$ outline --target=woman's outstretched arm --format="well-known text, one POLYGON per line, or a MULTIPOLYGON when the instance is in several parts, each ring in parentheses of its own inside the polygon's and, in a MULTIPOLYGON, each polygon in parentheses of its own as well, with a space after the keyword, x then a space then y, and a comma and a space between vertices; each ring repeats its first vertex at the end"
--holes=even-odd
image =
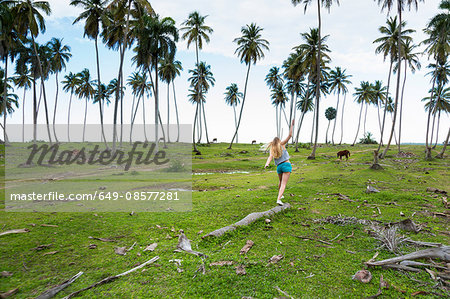
POLYGON ((292 137, 293 131, 293 127, 295 120, 292 120, 291 126, 290 127, 289 134, 286 139, 285 139, 280 143, 283 145, 287 144, 288 143, 290 138, 292 137))
POLYGON ((272 160, 273 158, 272 154, 270 154, 268 158, 264 167, 265 168, 267 168, 272 160))

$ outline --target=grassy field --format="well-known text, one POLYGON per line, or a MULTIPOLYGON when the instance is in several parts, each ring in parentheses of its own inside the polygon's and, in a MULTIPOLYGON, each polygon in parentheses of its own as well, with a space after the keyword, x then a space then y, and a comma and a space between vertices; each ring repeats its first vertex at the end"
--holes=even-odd
MULTIPOLYGON (((271 217, 271 223, 266 223, 263 219, 218 238, 202 239, 203 234, 238 221, 250 213, 268 210, 275 206, 278 180, 275 168, 263 169, 267 155, 259 151, 259 145, 236 145, 229 151, 226 144, 215 144, 201 147, 202 156, 193 156, 192 167, 193 207, 191 212, 128 213, 15 213, 0 211, 0 232, 13 229, 28 228, 28 233, 0 236, 0 271, 13 272, 10 277, 0 277, 0 293, 19 287, 16 298, 31 298, 81 271, 85 274, 56 297, 62 297, 111 275, 119 274, 157 255, 161 258, 155 263, 115 281, 82 293, 80 297, 142 298, 163 297, 207 298, 211 297, 230 298, 270 298, 283 296, 276 287, 296 298, 361 298, 377 294, 380 275, 395 287, 383 291, 383 298, 409 297, 416 291, 426 291, 431 298, 441 293, 428 273, 406 273, 390 269, 372 268, 373 280, 367 284, 351 280, 352 276, 378 251, 378 261, 395 255, 380 247, 380 243, 367 233, 367 227, 360 224, 337 225, 316 220, 339 215, 388 223, 410 218, 424 229, 418 233, 398 231, 416 241, 449 243, 449 211, 445 209, 442 200, 443 195, 427 192, 427 186, 447 190, 450 183, 448 159, 424 161, 423 146, 404 146, 402 151, 414 153, 411 157, 398 157, 394 148, 381 163, 385 170, 376 171, 370 170, 374 146, 326 146, 319 148, 316 160, 306 160, 311 150, 303 149, 298 153, 289 148, 293 170, 283 199, 293 207, 271 217), (207 255, 205 274, 198 270, 202 263, 200 258, 190 254, 174 252, 180 228, 192 242, 192 248, 207 255), (353 153, 348 161, 339 161, 335 155, 337 150, 348 149, 353 153), (136 242, 135 247, 124 256, 114 253, 114 247, 129 247, 136 242), (255 244, 245 256, 238 253, 249 239, 255 244), (209 266, 216 261, 234 261, 232 266, 209 266), (267 263, 271 257, 280 254, 285 258, 274 264, 267 263), (381 192, 368 194, 364 191, 369 184, 381 192), (117 242, 106 242, 90 239, 88 236, 113 239, 117 242), (150 243, 159 244, 153 252, 143 250, 150 243), (245 267, 246 275, 238 275, 235 268, 241 265, 245 267), (173 259, 181 259, 182 273, 178 272, 173 259), (45 244, 52 244, 49 248, 38 251, 32 249, 45 244), (334 193, 346 195, 350 200, 340 200, 334 193), (89 249, 89 244, 95 244, 97 248, 89 249)), ((404 245, 400 249, 401 253, 413 252, 418 248, 404 245)))

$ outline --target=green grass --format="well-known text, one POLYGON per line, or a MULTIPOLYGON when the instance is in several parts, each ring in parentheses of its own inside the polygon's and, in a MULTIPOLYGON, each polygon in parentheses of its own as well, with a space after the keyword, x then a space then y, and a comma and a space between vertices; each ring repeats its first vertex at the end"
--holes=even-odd
MULTIPOLYGON (((292 205, 291 209, 273 216, 270 225, 261 220, 219 238, 202 240, 201 235, 240 220, 251 212, 267 210, 275 206, 278 178, 273 164, 267 171, 263 169, 267 155, 259 151, 259 145, 234 145, 233 150, 226 150, 226 143, 199 147, 203 155, 193 157, 192 169, 194 173, 202 172, 207 174, 192 176, 193 211, 178 213, 149 213, 139 212, 134 216, 124 213, 22 213, 0 212, 0 230, 28 228, 31 232, 0 237, 0 271, 11 271, 12 277, 0 277, 0 293, 18 287, 17 298, 35 297, 43 291, 82 271, 86 273, 57 296, 61 297, 109 276, 123 272, 157 255, 161 258, 154 264, 113 282, 82 293, 83 298, 104 297, 123 298, 176 297, 197 298, 201 297, 240 298, 247 295, 256 298, 280 297, 275 285, 293 297, 312 298, 360 298, 377 294, 380 274, 390 283, 407 292, 403 294, 391 288, 382 292, 387 297, 409 297, 416 291, 438 292, 431 287, 435 284, 427 273, 407 273, 413 279, 424 281, 427 285, 421 285, 398 271, 383 269, 371 269, 373 280, 366 285, 350 279, 377 250, 381 259, 395 256, 385 250, 378 250, 379 243, 365 232, 362 225, 341 226, 313 221, 332 215, 354 216, 359 218, 390 222, 402 220, 401 213, 427 229, 419 234, 400 232, 416 240, 449 243, 448 235, 441 233, 449 231, 448 218, 433 216, 433 212, 445 213, 441 197, 425 191, 428 186, 446 190, 450 184, 448 159, 424 161, 423 146, 403 146, 404 151, 412 152, 417 156, 410 158, 397 158, 394 148, 382 162, 385 169, 381 171, 370 170, 373 146, 325 146, 318 149, 316 161, 306 160, 310 150, 302 149, 297 153, 290 149, 293 171, 285 193, 285 201, 292 205), (205 276, 197 271, 202 259, 186 253, 174 253, 180 228, 191 241, 193 249, 207 254, 205 276), (355 235, 339 243, 333 242, 333 248, 322 247, 322 243, 312 240, 306 241, 296 236, 304 236, 327 241, 341 234, 340 238, 353 234, 355 235), (136 247, 125 256, 114 254, 114 246, 131 246, 135 241, 136 247), (345 148, 353 153, 348 161, 338 161, 334 153, 345 148), (248 239, 256 243, 245 257, 238 253, 248 239), (209 263, 223 260, 235 261, 233 266, 209 266, 209 263), (381 192, 373 194, 364 193, 369 180, 381 192), (115 244, 92 240, 88 236, 118 239, 115 244), (184 272, 178 273, 171 259, 181 259, 184 272), (270 257, 283 253, 284 259, 277 263, 268 265, 270 257), (236 275, 235 265, 245 265, 247 275, 236 275), (154 252, 143 252, 144 247, 154 242, 159 244, 154 252), (40 251, 30 250, 41 244, 54 244, 50 248, 40 251), (353 202, 339 199, 330 193, 346 194, 353 202), (97 244, 97 249, 88 249, 89 244, 97 244), (51 224, 59 227, 42 227, 41 224, 51 224), (43 254, 52 251, 59 251, 51 256, 43 254)), ((416 250, 412 247, 401 247, 404 253, 416 250)))

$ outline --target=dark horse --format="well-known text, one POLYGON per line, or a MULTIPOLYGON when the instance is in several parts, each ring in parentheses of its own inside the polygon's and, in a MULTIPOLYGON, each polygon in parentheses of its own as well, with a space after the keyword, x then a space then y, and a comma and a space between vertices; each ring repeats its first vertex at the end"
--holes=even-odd
POLYGON ((342 160, 342 157, 345 156, 347 161, 349 156, 350 156, 350 152, 347 150, 342 150, 344 151, 340 151, 337 153, 337 157, 341 158, 339 159, 342 160))

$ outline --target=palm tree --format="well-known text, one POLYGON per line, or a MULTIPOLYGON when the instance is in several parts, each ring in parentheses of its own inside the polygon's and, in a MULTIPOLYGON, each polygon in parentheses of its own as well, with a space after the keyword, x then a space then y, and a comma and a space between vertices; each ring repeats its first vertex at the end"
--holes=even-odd
POLYGON ((178 31, 175 25, 175 21, 171 18, 166 17, 160 19, 159 15, 154 16, 144 15, 141 19, 142 24, 136 29, 136 34, 138 41, 135 51, 136 53, 135 60, 139 67, 144 68, 149 74, 152 83, 155 100, 155 134, 156 150, 158 150, 159 132, 158 127, 159 105, 159 61, 162 57, 171 56, 175 56, 176 48, 176 43, 178 40, 178 31), (151 69, 154 69, 155 73, 154 83, 151 74, 151 69))
POLYGON ((356 142, 358 136, 361 120, 362 111, 364 106, 371 102, 373 98, 373 87, 370 83, 366 81, 362 81, 360 85, 360 87, 356 87, 355 89, 355 93, 353 95, 355 96, 355 100, 358 104, 362 105, 361 106, 359 117, 359 120, 356 135, 353 143, 352 146, 354 146, 356 142))
POLYGON ((63 86, 63 90, 70 93, 69 106, 68 108, 67 129, 68 142, 70 142, 70 122, 71 106, 73 94, 76 93, 76 89, 77 89, 80 83, 80 79, 79 74, 75 74, 71 72, 68 73, 70 74, 65 75, 64 78, 65 80, 62 81, 63 86))
MULTIPOLYGON (((11 79, 5 77, 5 73, 6 73, 4 69, 0 68, 0 116, 3 115, 5 119, 7 116, 7 114, 11 114, 15 111, 14 110, 13 104, 17 109, 18 107, 18 97, 16 94, 10 93, 7 91, 12 88, 10 84, 8 82, 12 81, 11 80, 11 79), (6 91, 2 89, 6 87, 6 91)), ((3 126, 5 142, 8 140, 6 132, 6 126, 3 126)))
MULTIPOLYGON (((413 53, 414 49, 418 47, 412 44, 412 40, 406 40, 403 51, 404 51, 403 56, 405 70, 404 68, 404 76, 401 94, 400 102, 399 121, 398 144, 398 152, 401 152, 400 146, 401 142, 402 122, 403 108, 403 104, 404 92, 406 83, 408 66, 411 71, 414 74, 416 70, 422 68, 418 57, 419 53, 413 53)), ((394 68, 394 72, 396 72, 398 68, 398 61, 394 68)))
POLYGON ((276 135, 280 137, 281 123, 281 110, 280 101, 277 101, 276 98, 282 98, 285 103, 285 96, 283 88, 284 80, 279 68, 280 67, 272 67, 269 72, 266 76, 265 81, 269 88, 273 92, 271 98, 276 108, 276 135), (278 115, 278 108, 280 105, 280 112, 278 115))
POLYGON ((52 57, 50 62, 51 64, 51 70, 54 74, 55 72, 56 88, 55 103, 53 115, 53 134, 54 132, 56 142, 58 142, 58 139, 56 135, 55 122, 58 97, 59 85, 58 75, 62 70, 66 68, 66 64, 72 55, 70 52, 70 47, 66 45, 62 45, 62 39, 53 38, 48 44, 50 51, 52 57))
POLYGON ((297 131, 295 143, 296 143, 296 147, 295 151, 298 152, 298 143, 299 135, 303 120, 306 113, 314 110, 314 102, 313 95, 311 91, 311 89, 307 89, 303 96, 302 96, 300 101, 297 104, 297 105, 296 109, 300 110, 302 112, 301 116, 299 120, 299 123, 297 131))
POLYGON ((328 107, 325 112, 325 116, 329 121, 326 133, 326 138, 325 143, 328 144, 328 131, 330 126, 331 120, 335 119, 337 114, 337 110, 333 107, 328 107))
MULTIPOLYGON (((195 43, 196 57, 196 65, 199 65, 199 52, 203 47, 203 42, 209 43, 210 39, 209 34, 213 34, 213 29, 205 24, 205 20, 207 17, 207 15, 202 17, 198 11, 195 11, 189 14, 187 21, 186 19, 181 25, 185 26, 180 29, 183 33, 182 38, 183 40, 187 40, 187 47, 189 48, 193 41, 195 43)), ((207 143, 209 143, 207 132, 206 118, 204 118, 207 143)), ((194 151, 198 152, 197 151, 195 141, 193 141, 194 147, 194 151)), ((203 105, 201 100, 198 104, 203 105)), ((203 109, 204 112, 204 106, 203 109)), ((195 121, 194 124, 195 127, 195 121)))
POLYGON ((434 98, 428 97, 423 98, 422 101, 429 101, 425 105, 425 110, 430 111, 433 116, 433 123, 431 131, 430 146, 432 142, 435 124, 436 115, 438 115, 436 135, 436 143, 434 147, 435 149, 438 139, 439 128, 440 118, 441 112, 448 113, 450 112, 450 87, 445 88, 440 84, 434 91, 430 91, 431 95, 432 93, 434 98))
POLYGON ((162 81, 167 83, 167 130, 168 142, 170 142, 169 125, 169 116, 170 118, 169 110, 170 108, 169 103, 170 87, 170 83, 172 83, 173 87, 174 100, 175 106, 178 132, 177 135, 177 143, 179 139, 179 120, 175 94, 174 79, 179 76, 182 70, 182 65, 180 61, 174 61, 174 57, 164 57, 160 62, 160 77, 162 81))
MULTIPOLYGON (((317 58, 316 62, 320 62, 315 65, 316 69, 316 74, 321 74, 321 63, 322 61, 321 56, 322 48, 321 41, 322 43, 321 32, 322 23, 321 16, 321 6, 325 6, 329 11, 334 1, 339 5, 339 0, 317 0, 318 18, 318 43, 317 47, 318 51, 316 51, 317 58)), ((316 80, 315 84, 316 90, 315 94, 316 96, 316 101, 315 108, 317 112, 315 121, 316 125, 316 130, 314 146, 312 152, 308 158, 309 159, 315 159, 315 154, 317 146, 318 135, 319 121, 319 117, 318 113, 319 109, 320 91, 319 90, 321 86, 321 76, 317 75, 315 78, 316 80)), ((302 3, 304 4, 305 13, 307 8, 312 2, 312 0, 290 0, 295 5, 302 3)))
MULTIPOLYGON (((399 98, 400 90, 401 66, 401 62, 403 58, 402 43, 403 40, 402 35, 403 32, 402 29, 404 23, 402 20, 402 12, 405 8, 406 4, 410 10, 413 5, 417 11, 418 6, 418 2, 421 1, 423 2, 425 0, 397 0, 397 13, 399 21, 398 35, 397 44, 396 42, 397 50, 397 56, 398 66, 397 79, 395 99, 394 106, 394 115, 391 130, 390 136, 388 142, 384 151, 381 155, 381 158, 384 158, 389 148, 394 132, 396 123, 398 102, 399 98)), ((376 0, 378 4, 382 6, 382 10, 386 9, 390 11, 394 5, 395 0, 376 0)), ((380 147, 381 145, 381 139, 380 141, 380 147)))
POLYGON ((144 95, 150 95, 152 87, 148 81, 147 76, 145 72, 140 73, 135 71, 128 79, 128 84, 131 88, 133 96, 133 104, 131 112, 131 119, 130 140, 130 144, 132 141, 132 135, 133 127, 141 99, 142 101, 143 120, 144 128, 144 133, 145 141, 147 141, 147 137, 145 125, 146 124, 145 117, 146 117, 145 110, 145 106, 144 95), (134 98, 137 98, 137 102, 134 106, 134 98))
POLYGON ((377 109, 378 121, 380 130, 380 134, 382 131, 382 124, 381 124, 379 108, 383 105, 386 99, 386 93, 387 87, 383 86, 383 85, 382 81, 376 79, 375 83, 372 88, 373 88, 373 102, 375 106, 376 104, 377 109))
MULTIPOLYGON (((238 87, 236 83, 232 83, 231 85, 226 88, 225 97, 225 101, 229 106, 233 107, 235 127, 237 127, 236 108, 237 105, 239 105, 243 96, 243 93, 239 91, 238 87)), ((238 143, 238 135, 236 135, 236 143, 238 143)))
POLYGON ((241 28, 242 36, 233 40, 238 46, 234 53, 240 57, 241 63, 244 62, 248 66, 241 108, 239 115, 238 124, 232 139, 228 148, 230 150, 238 132, 241 120, 246 97, 248 80, 250 69, 251 64, 255 64, 259 60, 264 58, 264 50, 269 50, 269 42, 266 40, 261 38, 261 31, 264 29, 253 23, 241 28))
MULTIPOLYGON (((279 111, 277 119, 277 126, 278 130, 277 132, 279 138, 281 134, 281 112, 285 112, 284 111, 285 104, 288 100, 285 90, 284 85, 280 84, 279 84, 272 88, 271 98, 272 102, 272 103, 277 109, 279 106, 279 111)), ((286 116, 285 113, 284 113, 286 121, 288 121, 286 116)))
POLYGON ((85 131, 86 125, 87 111, 88 101, 93 98, 95 94, 95 90, 93 86, 93 82, 91 78, 90 73, 88 69, 83 69, 80 73, 76 75, 79 79, 78 83, 78 87, 76 89, 76 95, 81 99, 85 99, 85 109, 84 118, 83 133, 82 142, 84 142, 85 138, 85 131))
MULTIPOLYGON (((398 56, 399 40, 401 40, 402 45, 411 39, 408 35, 415 31, 409 29, 403 30, 400 35, 400 27, 397 22, 397 17, 387 19, 386 26, 379 27, 379 32, 384 35, 373 42, 381 44, 376 48, 375 52, 378 54, 383 54, 384 61, 389 57, 390 63, 388 77, 388 81, 386 91, 386 99, 389 95, 390 86, 391 80, 391 76, 395 60, 399 61, 398 60, 398 56)), ((384 130, 386 115, 387 111, 383 111, 383 118, 381 128, 381 133, 380 142, 378 147, 377 152, 379 152, 383 143, 384 130)), ((406 22, 402 21, 402 27, 406 26, 406 22)))
MULTIPOLYGON (((189 71, 192 75, 188 80, 190 81, 190 85, 195 91, 196 89, 197 99, 201 98, 201 102, 197 102, 199 106, 197 108, 198 112, 195 114, 201 113, 201 109, 203 104, 206 100, 205 95, 209 90, 211 86, 214 86, 215 80, 211 71, 211 66, 206 64, 205 62, 199 62, 201 63, 195 67, 197 68, 189 71)), ((194 125, 197 119, 194 119, 194 125)), ((194 137, 195 135, 195 127, 194 129, 194 137)), ((200 142, 200 140, 197 141, 200 142)), ((201 119, 201 114, 200 117, 201 119)))
MULTIPOLYGON (((101 83, 100 66, 98 47, 98 38, 102 25, 103 27, 108 23, 108 19, 105 10, 105 6, 108 0, 71 0, 70 5, 77 6, 82 6, 83 12, 74 20, 73 25, 81 21, 81 20, 85 20, 84 31, 84 36, 94 40, 95 46, 96 57, 97 73, 97 83, 100 87, 101 83)), ((106 142, 106 138, 104 133, 103 120, 103 112, 101 104, 101 101, 98 101, 99 107, 101 130, 102 137, 106 147, 108 147, 106 142)))
MULTIPOLYGON (((41 79, 41 83, 42 93, 44 97, 44 102, 46 109, 47 132, 49 137, 49 141, 52 142, 49 125, 47 109, 47 103, 44 80, 45 76, 44 75, 43 69, 35 40, 40 32, 45 32, 45 21, 42 12, 46 15, 50 15, 51 11, 49 3, 47 1, 35 0, 16 0, 12 9, 15 23, 15 28, 18 34, 24 37, 30 35, 34 53, 36 60, 38 69, 41 79)), ((35 141, 36 134, 34 134, 34 139, 35 141)))
MULTIPOLYGON (((24 138, 25 132, 24 134, 25 122, 25 110, 26 104, 25 106, 26 91, 31 88, 33 80, 33 79, 30 75, 30 74, 27 68, 26 71, 17 75, 13 79, 15 86, 19 88, 23 88, 24 92, 23 94, 22 109, 22 142, 24 142, 24 138)), ((5 109, 5 107, 2 108, 5 109)))
MULTIPOLYGON (((337 115, 339 109, 339 97, 341 93, 345 96, 348 90, 346 85, 351 84, 351 80, 347 80, 352 76, 345 74, 346 69, 342 70, 341 67, 336 67, 336 69, 330 72, 330 92, 337 94, 337 102, 335 110, 337 115)), ((344 112, 345 98, 344 96, 344 101, 342 109, 341 124, 341 139, 339 145, 342 141, 343 131, 343 118, 344 112)), ((334 136, 337 116, 336 118, 335 116, 334 121, 332 136, 332 143, 334 146, 334 136)))

